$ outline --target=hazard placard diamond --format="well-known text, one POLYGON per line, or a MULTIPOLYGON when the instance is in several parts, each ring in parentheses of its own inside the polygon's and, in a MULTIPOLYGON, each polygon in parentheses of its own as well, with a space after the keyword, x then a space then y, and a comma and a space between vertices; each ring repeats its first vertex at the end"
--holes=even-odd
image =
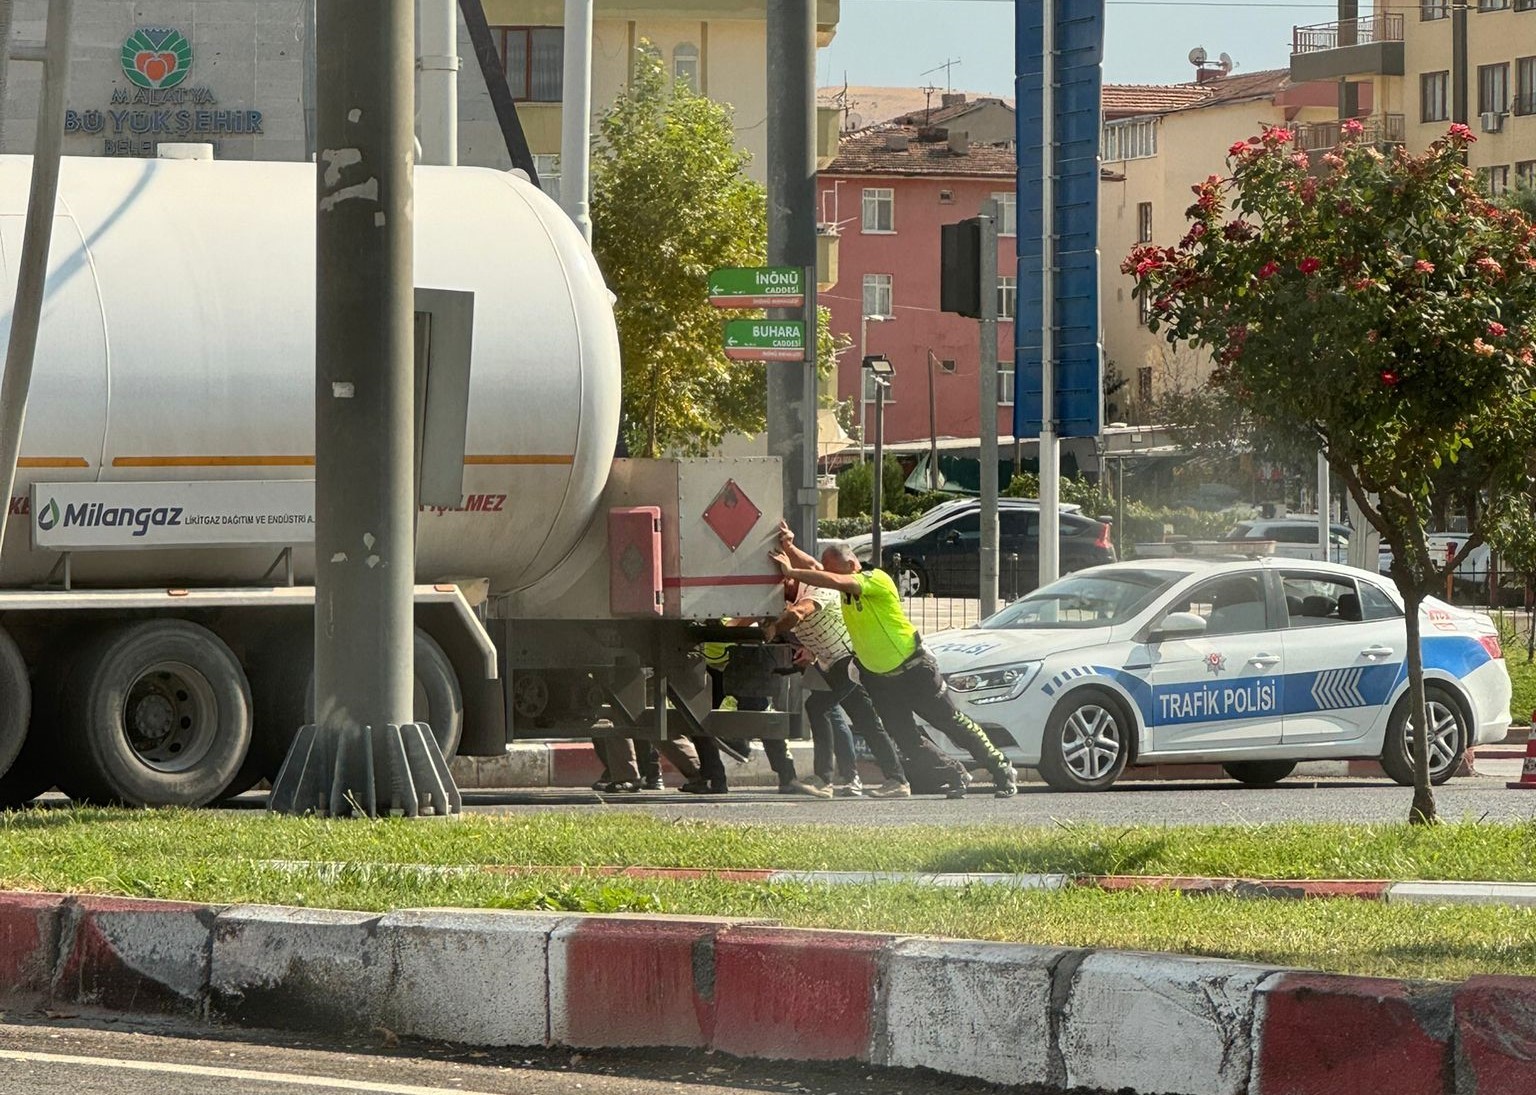
POLYGON ((722 541, 730 551, 735 552, 761 517, 761 512, 744 493, 734 480, 729 478, 702 516, 703 521, 722 541))

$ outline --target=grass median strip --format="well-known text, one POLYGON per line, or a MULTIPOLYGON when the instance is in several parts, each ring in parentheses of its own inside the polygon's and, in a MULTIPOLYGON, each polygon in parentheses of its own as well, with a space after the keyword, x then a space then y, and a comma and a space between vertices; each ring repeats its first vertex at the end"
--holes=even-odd
POLYGON ((117 894, 216 903, 270 903, 370 910, 438 906, 769 917, 791 925, 1216 955, 1279 965, 1394 976, 1456 978, 1484 971, 1536 975, 1536 909, 1384 904, 1353 900, 1265 901, 1151 890, 1110 893, 1090 888, 1044 891, 985 884, 947 888, 892 881, 840 886, 751 880, 754 869, 1180 875, 1290 879, 1353 877, 1536 881, 1536 823, 1496 825, 1467 821, 1426 829, 1403 826, 1101 827, 921 826, 886 828, 738 825, 620 816, 525 814, 454 821, 331 821, 203 812, 60 809, 8 814, 0 818, 0 888, 117 894), (673 867, 741 871, 739 878, 663 879, 550 871, 584 865, 673 867))

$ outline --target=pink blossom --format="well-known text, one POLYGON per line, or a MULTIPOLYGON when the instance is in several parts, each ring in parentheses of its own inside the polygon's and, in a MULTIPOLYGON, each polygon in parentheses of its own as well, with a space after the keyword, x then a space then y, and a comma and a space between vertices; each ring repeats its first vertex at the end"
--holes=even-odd
POLYGON ((1264 131, 1263 138, 1266 144, 1282 144, 1291 142, 1294 138, 1294 133, 1289 129, 1282 127, 1275 127, 1264 131))
POLYGON ((1279 272, 1280 266, 1278 262, 1271 260, 1263 265, 1258 272, 1259 279, 1267 279, 1279 272))
POLYGON ((1507 328, 1503 324, 1496 321, 1491 321, 1487 327, 1487 335, 1492 338, 1497 338, 1505 336, 1507 332, 1507 328))
POLYGON ((1305 257, 1298 264, 1298 269, 1302 274, 1310 276, 1320 269, 1321 261, 1314 257, 1305 257))
POLYGON ((1361 277, 1356 279, 1352 282, 1352 286, 1356 291, 1363 292, 1372 288, 1374 283, 1370 277, 1361 277))
POLYGON ((1430 274, 1434 272, 1435 268, 1434 264, 1426 260, 1416 260, 1413 268, 1415 272, 1423 274, 1430 274))
POLYGON ((1383 369, 1380 374, 1381 382, 1388 387, 1394 387, 1400 382, 1400 376, 1394 369, 1383 369))
POLYGON ((1485 342, 1480 338, 1473 339, 1472 348, 1477 355, 1485 357, 1493 356, 1496 352, 1494 347, 1485 342))
POLYGON ((1301 170, 1310 170, 1311 166, 1311 160, 1307 153, 1303 152, 1296 152, 1290 158, 1292 165, 1301 170))
POLYGON ((1360 135, 1364 132, 1364 127, 1362 123, 1356 119, 1351 118, 1343 122, 1341 128, 1343 135, 1350 137, 1356 137, 1360 135))
POLYGON ((1231 145, 1228 151, 1228 156, 1235 158, 1239 157, 1246 153, 1249 147, 1245 141, 1237 141, 1231 145))
POLYGON ((1476 142, 1476 137, 1467 125, 1460 123, 1450 125, 1448 133, 1450 138, 1454 141, 1458 141, 1468 143, 1476 142))
POLYGON ((1476 260, 1474 264, 1479 271, 1491 277, 1503 276, 1503 267, 1494 259, 1486 256, 1476 260))
POLYGON ((1517 358, 1521 364, 1529 366, 1536 362, 1536 355, 1534 355, 1530 347, 1524 347, 1517 353, 1517 358))

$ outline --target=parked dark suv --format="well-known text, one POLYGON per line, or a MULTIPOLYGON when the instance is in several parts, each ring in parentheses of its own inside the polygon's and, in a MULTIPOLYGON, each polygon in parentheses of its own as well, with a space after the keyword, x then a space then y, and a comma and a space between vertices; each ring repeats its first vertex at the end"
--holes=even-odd
MULTIPOLYGON (((882 567, 894 576, 903 595, 977 596, 979 583, 980 507, 978 499, 969 498, 941 504, 900 529, 882 533, 882 567)), ((1018 597, 1038 585, 1039 507, 1036 500, 1004 498, 999 500, 999 594, 1005 598, 1018 597)), ((1076 505, 1062 505, 1060 516, 1059 560, 1061 573, 1116 561, 1108 524, 1082 514, 1076 505)), ((872 554, 868 536, 851 541, 861 562, 868 566, 872 554)))

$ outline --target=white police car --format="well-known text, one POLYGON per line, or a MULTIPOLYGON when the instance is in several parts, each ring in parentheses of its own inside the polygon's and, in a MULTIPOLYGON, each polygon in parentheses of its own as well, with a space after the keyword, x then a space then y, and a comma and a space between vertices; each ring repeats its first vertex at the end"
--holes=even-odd
MULTIPOLYGON (((1403 607, 1395 586, 1380 575, 1336 564, 1269 557, 1172 557, 1116 563, 1076 572, 1015 602, 975 628, 941 634, 928 641, 960 709, 977 721, 1016 764, 1038 768, 1048 784, 1064 791, 1108 788, 1131 765, 1177 762, 1219 763, 1238 781, 1262 786, 1283 779, 1302 759, 1377 758, 1397 783, 1412 783, 1403 607)), ((1422 609, 1422 647, 1429 719, 1431 780, 1449 779, 1469 745, 1502 740, 1509 726, 1511 685, 1492 619, 1430 599, 1422 609)))

